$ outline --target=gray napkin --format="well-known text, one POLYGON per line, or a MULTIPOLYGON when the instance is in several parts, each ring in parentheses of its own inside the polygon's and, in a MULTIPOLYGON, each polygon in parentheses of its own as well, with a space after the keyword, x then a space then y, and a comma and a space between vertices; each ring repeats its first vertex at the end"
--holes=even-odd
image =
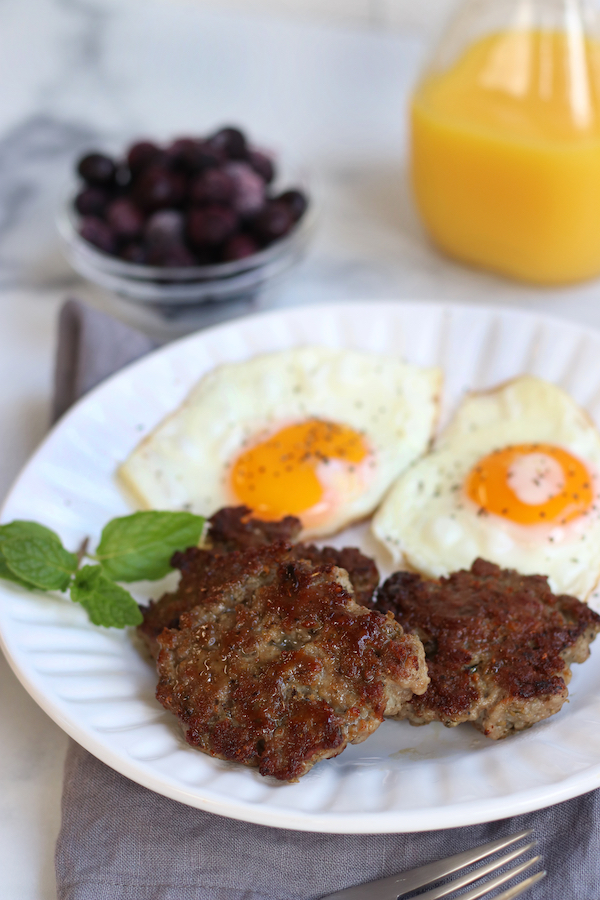
MULTIPOLYGON (((228 819, 188 807, 155 794, 112 770, 72 742, 65 763, 61 829, 56 850, 58 900, 312 900, 348 886, 382 877, 429 862, 525 828, 532 828, 549 875, 526 895, 529 900, 598 900, 600 893, 600 790, 532 814, 478 826, 413 834, 369 835, 327 835, 269 828, 228 819)), ((60 324, 56 409, 61 411, 99 379, 150 349, 152 342, 103 315, 70 300, 63 311, 60 324)))
POLYGON ((152 350, 157 346, 150 338, 102 313, 75 300, 67 300, 61 309, 58 326, 58 338, 55 363, 52 421, 56 421, 74 402, 110 375, 152 350))

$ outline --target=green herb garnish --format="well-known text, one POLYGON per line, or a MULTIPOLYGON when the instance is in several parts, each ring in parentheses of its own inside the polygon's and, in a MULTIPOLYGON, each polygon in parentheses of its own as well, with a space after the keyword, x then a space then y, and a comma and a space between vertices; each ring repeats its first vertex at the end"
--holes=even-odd
POLYGON ((5 565, 19 579, 27 585, 44 590, 66 590, 78 565, 77 555, 68 552, 63 548, 60 538, 54 532, 36 523, 24 521, 15 521, 0 527, 0 547, 5 565))
POLYGON ((104 527, 95 555, 87 552, 87 541, 79 555, 68 552, 55 532, 35 522, 19 520, 0 526, 0 577, 31 589, 70 592, 71 599, 84 606, 93 624, 119 628, 141 624, 142 615, 136 602, 129 592, 117 583, 160 579, 173 570, 169 562, 173 553, 198 544, 204 529, 205 519, 187 512, 166 512, 148 511, 114 519, 104 527), (80 566, 85 555, 98 564, 80 566))
POLYGON ((93 624, 108 627, 119 627, 134 626, 140 624, 142 617, 138 606, 130 593, 114 581, 104 575, 100 566, 86 565, 77 572, 70 590, 71 599, 80 604, 85 608, 93 624))
POLYGON ((187 512, 160 512, 151 511, 135 513, 126 517, 114 519, 104 527, 95 557, 102 566, 104 574, 115 581, 127 582, 160 579, 172 570, 170 560, 174 552, 198 544, 204 527, 204 519, 187 512))
POLYGON ((0 578, 6 580, 12 581, 25 587, 32 587, 16 575, 9 567, 0 548, 0 578))

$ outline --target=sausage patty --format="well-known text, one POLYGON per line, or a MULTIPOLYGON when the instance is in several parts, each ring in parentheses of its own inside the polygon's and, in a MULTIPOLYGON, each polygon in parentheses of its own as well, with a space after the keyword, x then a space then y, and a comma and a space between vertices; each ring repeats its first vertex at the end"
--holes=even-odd
POLYGON ((182 555, 177 559, 183 571, 178 595, 184 599, 202 588, 202 599, 180 615, 177 628, 163 630, 157 639, 158 700, 181 720, 188 742, 212 756, 259 768, 260 774, 294 782, 320 760, 338 755, 348 744, 361 742, 381 724, 385 715, 401 715, 414 692, 422 693, 429 684, 421 641, 415 635, 406 635, 393 617, 357 605, 346 572, 335 565, 294 558, 289 543, 279 542, 266 546, 228 553, 208 565, 208 581, 204 557, 182 555), (218 587, 205 587, 225 560, 231 568, 218 587))
POLYGON ((406 631, 418 635, 424 644, 431 683, 425 693, 412 699, 397 716, 417 725, 438 721, 449 727, 468 721, 489 737, 496 739, 526 728, 558 711, 567 698, 571 663, 584 661, 589 655, 589 645, 600 630, 600 617, 585 604, 568 595, 554 596, 544 576, 523 576, 512 570, 502 570, 496 565, 478 558, 469 571, 463 570, 437 580, 426 580, 415 573, 399 572, 391 576, 379 589, 375 607, 383 612, 391 611, 406 631))
MULTIPOLYGON (((154 657, 158 651, 156 640, 163 628, 177 628, 182 613, 190 610, 229 576, 229 569, 237 565, 236 558, 229 554, 249 549, 263 547, 282 540, 292 544, 302 528, 300 520, 291 515, 274 523, 252 518, 248 508, 242 506, 222 509, 210 518, 204 547, 191 549, 173 556, 173 565, 182 570, 189 570, 191 574, 187 586, 141 608, 143 621, 137 630, 154 657)), ((314 545, 294 544, 289 549, 290 558, 310 560, 313 564, 330 563, 346 570, 352 584, 355 600, 361 605, 368 605, 379 582, 379 573, 374 561, 355 548, 338 549, 329 547, 318 548, 314 545)))

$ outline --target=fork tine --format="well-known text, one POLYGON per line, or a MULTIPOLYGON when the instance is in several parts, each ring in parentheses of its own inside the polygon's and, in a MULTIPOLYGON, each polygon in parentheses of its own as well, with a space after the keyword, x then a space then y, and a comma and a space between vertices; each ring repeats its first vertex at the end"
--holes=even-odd
POLYGON ((410 892, 433 883, 479 861, 520 841, 531 835, 532 831, 528 829, 504 838, 499 839, 439 861, 422 866, 400 874, 344 889, 326 896, 321 900, 364 900, 366 888, 368 890, 369 900, 394 900, 410 892))
POLYGON ((394 887, 393 882, 398 885, 399 890, 396 896, 401 897, 409 892, 437 881, 504 849, 531 835, 532 831, 528 829, 507 837, 487 843, 439 861, 402 873, 394 878, 386 879, 389 883, 390 888, 394 887))
POLYGON ((527 890, 536 883, 546 876, 547 872, 544 870, 533 875, 511 888, 496 897, 495 900, 512 900, 527 890))
POLYGON ((462 888, 496 871, 524 854, 537 845, 537 841, 532 841, 524 846, 513 850, 496 860, 490 861, 468 873, 442 885, 430 891, 420 894, 418 900, 437 900, 462 888))
MULTIPOLYGON (((460 900, 478 900, 483 897, 489 896, 490 892, 504 884, 511 879, 515 877, 539 861, 540 857, 537 856, 529 860, 514 867, 507 872, 474 887, 460 895, 460 900)), ((429 900, 436 900, 449 894, 448 885, 442 885, 440 889, 434 889, 419 897, 419 900, 423 900, 425 897, 429 900)))

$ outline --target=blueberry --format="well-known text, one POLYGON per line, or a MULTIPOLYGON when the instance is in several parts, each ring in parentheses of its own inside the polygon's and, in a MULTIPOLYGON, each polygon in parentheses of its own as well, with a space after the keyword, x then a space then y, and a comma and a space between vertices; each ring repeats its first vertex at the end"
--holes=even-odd
POLYGON ((254 150, 250 150, 248 156, 248 161, 255 172, 261 176, 267 185, 275 178, 275 169, 273 161, 268 155, 262 152, 254 150))
POLYGON ((133 195, 135 200, 144 211, 149 212, 168 207, 176 207, 182 203, 184 199, 186 186, 185 181, 179 173, 171 172, 162 167, 153 165, 141 172, 133 187, 133 195))
POLYGON ((294 223, 292 214, 288 205, 278 200, 270 200, 252 223, 252 229, 258 240, 265 244, 268 244, 275 240, 284 236, 290 231, 294 223))
POLYGON ((114 200, 107 206, 105 217, 108 223, 117 239, 124 240, 132 240, 140 235, 143 227, 144 221, 143 215, 139 209, 130 199, 123 197, 114 200))
POLYGON ((243 217, 252 217, 262 208, 265 202, 266 195, 265 182, 247 163, 239 162, 228 163, 225 170, 234 181, 234 192, 232 203, 235 210, 243 217))
POLYGON ((190 197, 193 203, 200 204, 220 203, 227 205, 233 200, 236 187, 235 181, 227 171, 219 168, 208 168, 191 182, 190 197))
POLYGON ((274 198, 276 201, 284 203, 288 206, 295 221, 298 221, 302 216, 306 210, 308 205, 308 199, 304 193, 296 189, 291 189, 274 198))
POLYGON ((116 166, 115 181, 117 188, 122 191, 127 191, 128 190, 132 180, 132 174, 130 169, 126 162, 122 161, 119 161, 116 166))
POLYGON ((159 161, 163 154, 159 147, 151 141, 138 141, 130 146, 127 155, 127 162, 132 174, 136 175, 151 164, 159 161))
POLYGON ((124 261, 142 265, 147 263, 147 250, 143 244, 136 242, 131 242, 124 246, 119 253, 119 255, 124 261))
POLYGON ((186 169, 188 161, 193 154, 194 148, 196 143, 194 139, 185 137, 175 139, 172 143, 168 145, 165 151, 166 162, 172 167, 186 169))
POLYGON ((226 160, 223 152, 216 149, 212 146, 209 140, 201 140, 197 141, 197 148, 198 160, 200 164, 198 168, 202 169, 220 165, 226 160))
POLYGON ((166 149, 166 159, 171 167, 190 175, 200 172, 210 167, 216 166, 221 162, 222 156, 205 141, 189 138, 178 138, 166 149))
POLYGON ((220 245, 234 234, 238 226, 238 218, 230 208, 216 205, 211 205, 205 207, 193 208, 188 215, 187 228, 187 234, 192 246, 199 249, 220 245))
POLYGON ((87 216, 82 218, 79 229, 79 232, 82 238, 107 254, 114 254, 116 247, 116 242, 115 237, 109 225, 97 217, 91 216, 87 216))
POLYGON ((260 247, 254 239, 249 235, 240 233, 232 236, 223 246, 221 257, 223 261, 234 261, 243 259, 253 255, 259 251, 260 247))
POLYGON ((77 168, 78 173, 88 185, 101 186, 113 186, 116 167, 114 161, 109 157, 103 154, 97 153, 90 153, 81 158, 78 163, 77 168))
POLYGON ((162 249, 172 247, 182 243, 184 230, 184 216, 179 210, 165 209, 154 213, 147 220, 144 231, 144 237, 149 248, 156 249, 162 249))
POLYGON ((76 210, 80 215, 85 216, 89 215, 102 217, 109 199, 109 193, 101 188, 97 187, 86 187, 78 193, 75 199, 74 204, 76 210))
POLYGON ((200 266, 209 265, 220 262, 221 260, 218 247, 210 247, 206 246, 202 248, 195 246, 193 250, 195 260, 195 264, 200 266))
POLYGON ((222 151, 230 160, 242 160, 247 158, 248 149, 245 135, 239 129, 229 126, 220 129, 209 139, 212 147, 219 151, 222 151))
POLYGON ((147 259, 149 264, 158 266, 179 267, 188 267, 196 264, 196 259, 183 242, 179 242, 167 247, 154 247, 149 249, 147 259))
POLYGON ((288 232, 305 211, 308 199, 299 191, 292 189, 274 200, 267 198, 267 186, 275 178, 275 165, 268 153, 249 147, 245 134, 238 128, 227 125, 205 139, 182 135, 164 147, 152 141, 140 140, 129 145, 125 158, 117 161, 102 153, 88 153, 79 160, 77 170, 86 183, 73 202, 80 217, 80 232, 84 238, 105 252, 131 262, 175 266, 244 259, 288 232))

